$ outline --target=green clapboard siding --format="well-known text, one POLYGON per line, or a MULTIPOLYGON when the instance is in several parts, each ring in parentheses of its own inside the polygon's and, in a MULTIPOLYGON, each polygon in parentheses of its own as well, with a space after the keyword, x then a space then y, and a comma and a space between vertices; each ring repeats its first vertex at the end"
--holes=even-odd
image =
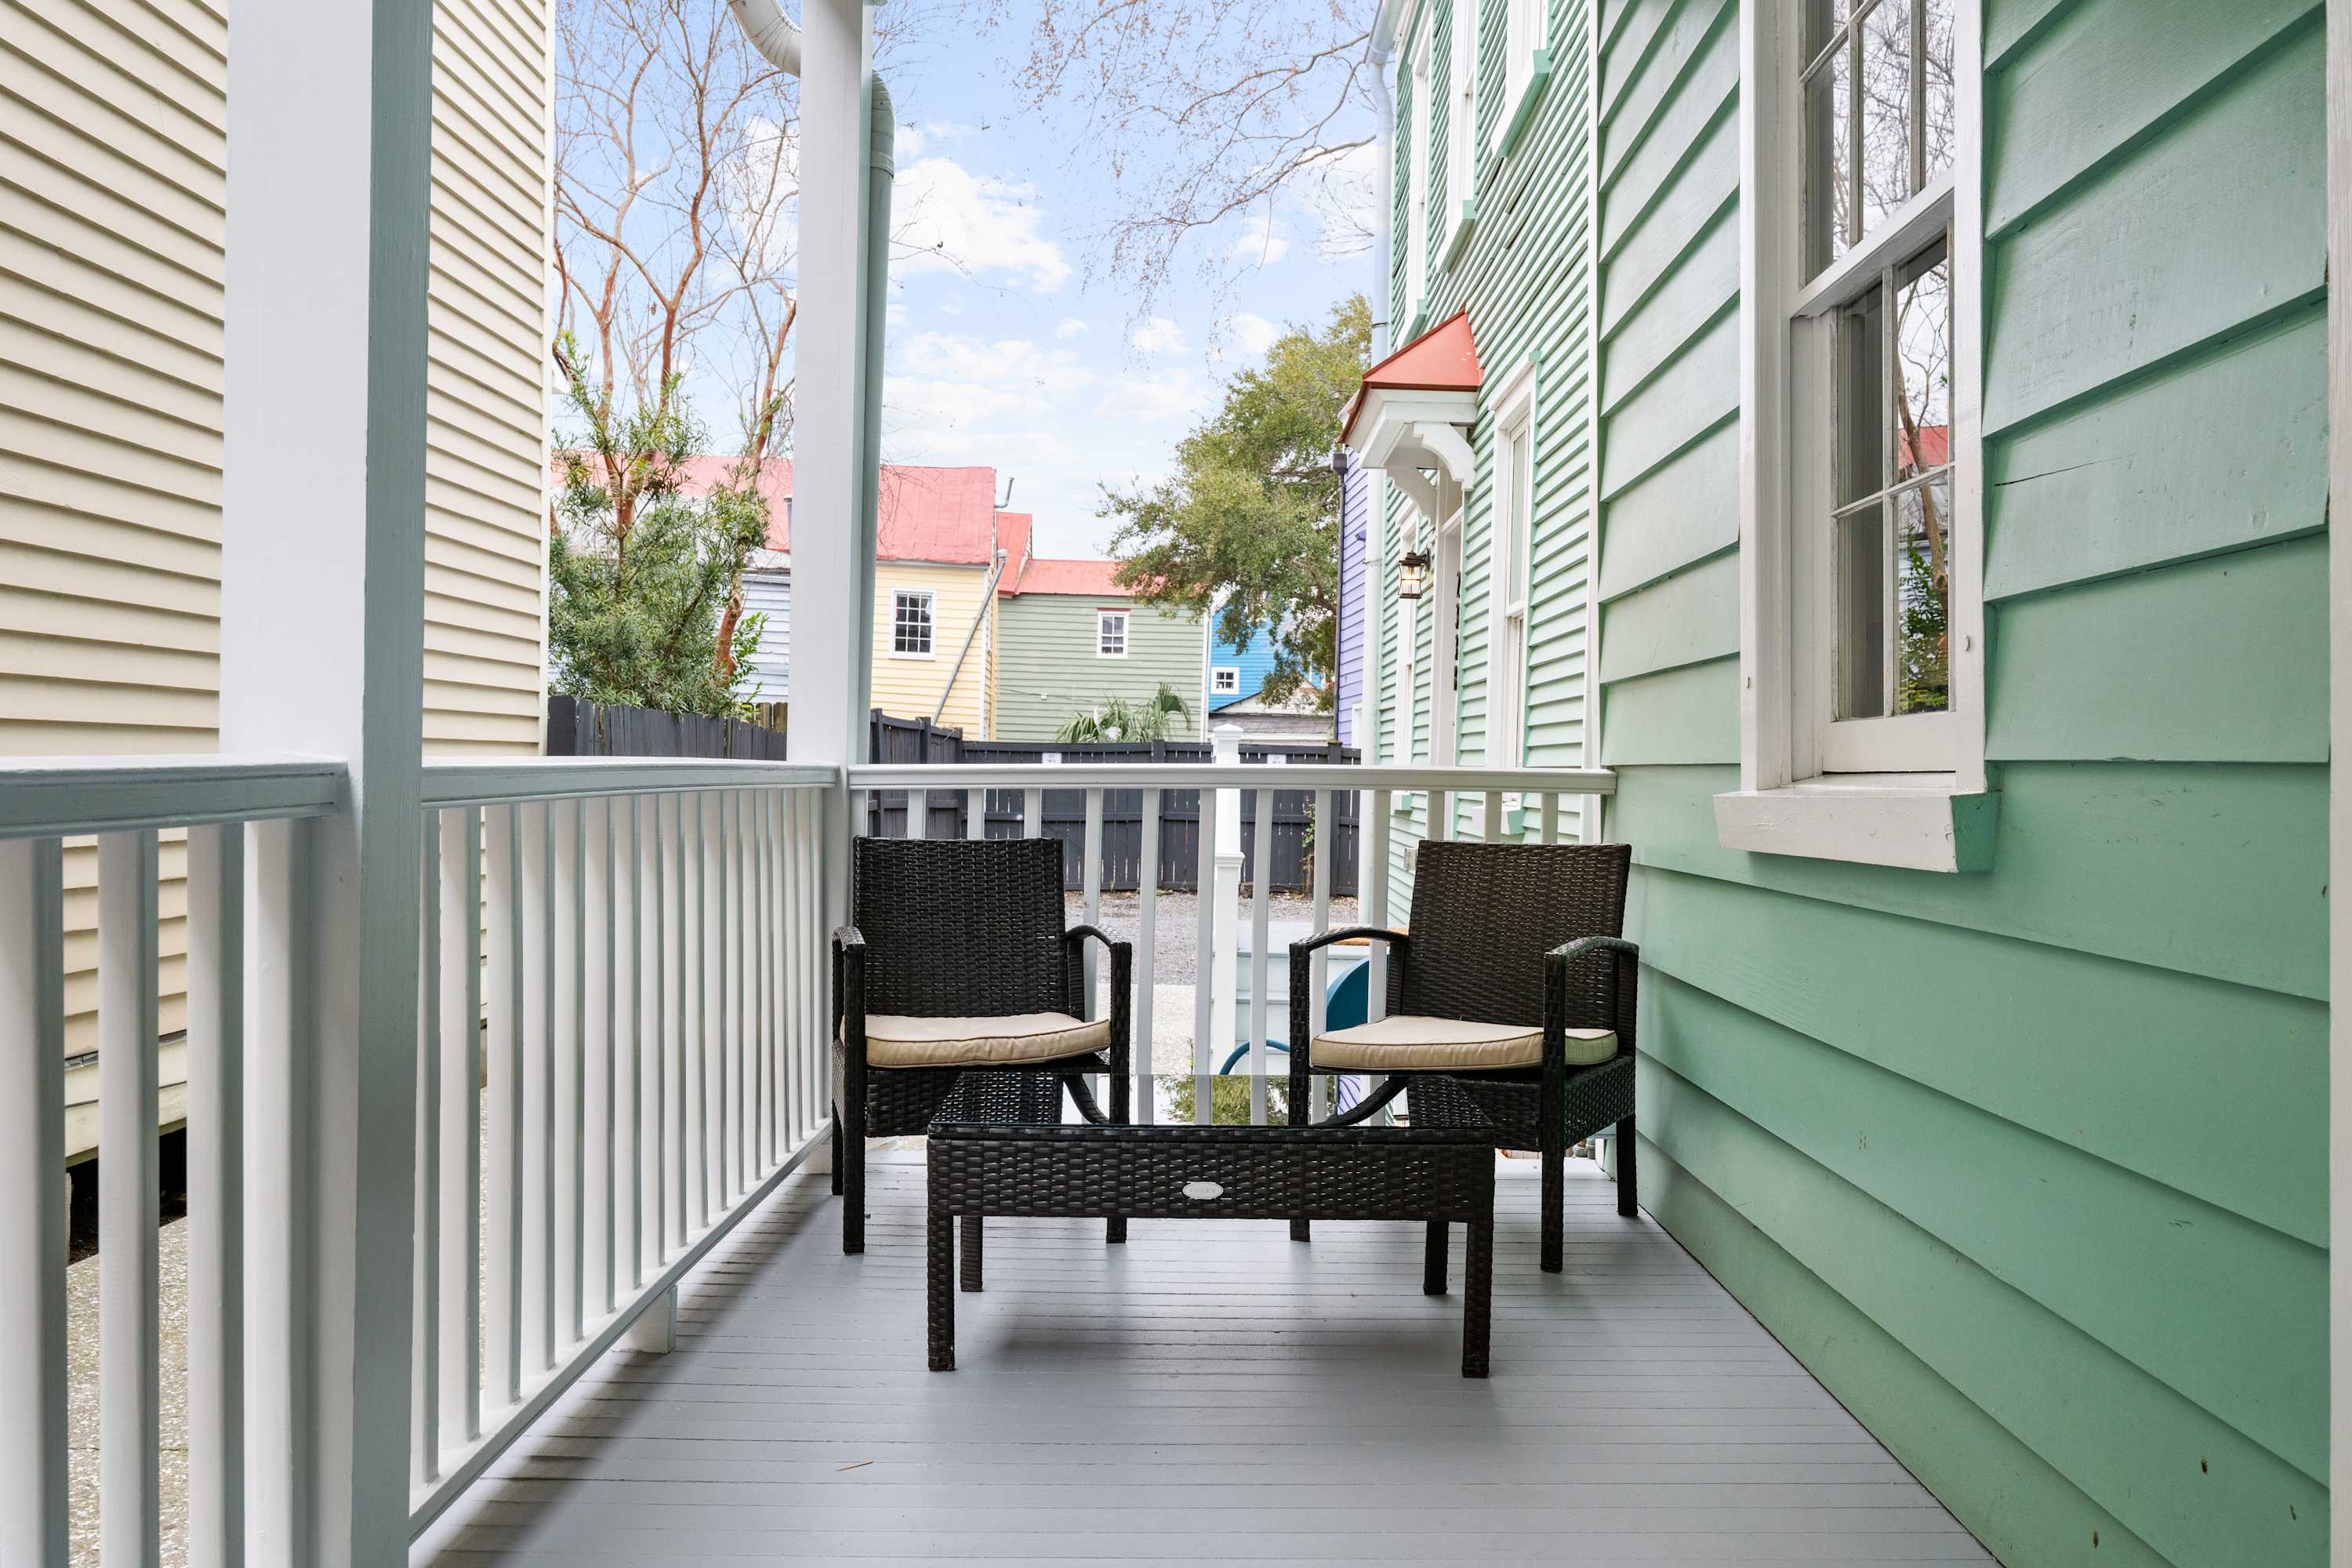
POLYGON ((1193 716, 1175 732, 1181 738, 1199 738, 1204 649, 1202 624, 1193 616, 1139 605, 1131 605, 1127 658, 1102 658, 1097 647, 1097 609, 1120 607, 1120 600, 1034 593, 1000 597, 995 660, 994 739, 1013 741, 1050 741, 1069 719, 1120 697, 1134 704, 1147 700, 1163 681, 1184 698, 1193 716))
POLYGON ((1635 847, 1632 926, 1643 946, 1641 1104, 1644 1203, 2011 1568, 2056 1563, 2315 1564, 2326 1561, 2326 629, 2321 8, 2308 0, 1987 0, 1985 410, 1988 751, 2002 798, 1991 870, 1957 877, 1724 850, 1715 837, 1714 796, 1739 784, 1737 10, 1716 0, 1605 0, 1602 17, 1597 510, 1603 761, 1619 771, 1607 833, 1635 847))
MULTIPOLYGON (((1526 363, 1535 365, 1535 489, 1528 555, 1529 580, 1521 755, 1529 765, 1580 765, 1586 761, 1586 691, 1593 542, 1588 331, 1589 60, 1574 47, 1554 47, 1552 72, 1508 154, 1496 159, 1486 150, 1501 103, 1506 23, 1502 7, 1489 0, 1477 17, 1479 138, 1472 190, 1447 190, 1445 140, 1453 98, 1451 34, 1457 0, 1423 0, 1433 6, 1432 202, 1426 319, 1432 324, 1469 307, 1489 392, 1526 363), (1452 266, 1444 251, 1465 200, 1475 201, 1475 221, 1452 266)), ((1454 754, 1465 763, 1488 759, 1489 663, 1496 416, 1486 408, 1469 432, 1477 467, 1464 518, 1454 754)), ((1401 689, 1404 608, 1392 601, 1383 607, 1373 700, 1381 761, 1431 759, 1434 597, 1423 599, 1415 621, 1411 700, 1401 689)), ((1400 919, 1410 897, 1412 854, 1428 829, 1427 803, 1418 798, 1391 820, 1391 890, 1400 919)), ((1581 0, 1551 0, 1548 36, 1564 47, 1589 35, 1591 16, 1581 0)), ((1411 503, 1391 492, 1382 556, 1391 563, 1401 552, 1411 503)), ((1401 173, 1416 112, 1408 83, 1396 102, 1401 173)), ((1401 329, 1411 323, 1402 246, 1391 306, 1401 329)), ((1471 837, 1484 831, 1478 802, 1457 802, 1454 832, 1471 837)), ((1575 812, 1562 808, 1562 833, 1575 832, 1575 812)))

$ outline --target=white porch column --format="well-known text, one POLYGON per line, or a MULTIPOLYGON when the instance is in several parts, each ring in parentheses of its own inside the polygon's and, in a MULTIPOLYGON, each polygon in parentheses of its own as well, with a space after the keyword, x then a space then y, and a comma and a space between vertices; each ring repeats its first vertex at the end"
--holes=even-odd
MULTIPOLYGON (((801 299, 795 394, 792 755, 795 762, 843 764, 865 761, 867 718, 860 647, 865 596, 871 592, 858 522, 859 411, 864 392, 862 237, 867 195, 866 157, 870 74, 870 28, 859 0, 805 0, 803 10, 799 227, 801 299)), ((835 924, 847 917, 846 847, 851 830, 845 793, 829 799, 825 830, 824 919, 835 924)))
POLYGON ((220 739, 224 752, 299 752, 345 759, 352 788, 345 813, 265 839, 254 871, 257 920, 289 935, 285 948, 253 944, 248 995, 292 982, 293 1016, 252 1041, 254 1092, 274 1120, 251 1126, 247 1192, 259 1203, 285 1202, 284 1222, 249 1226, 249 1549, 254 1562, 389 1565, 406 1562, 418 910, 430 6, 406 0, 238 0, 231 14, 220 739), (277 872, 307 870, 287 888, 277 872))

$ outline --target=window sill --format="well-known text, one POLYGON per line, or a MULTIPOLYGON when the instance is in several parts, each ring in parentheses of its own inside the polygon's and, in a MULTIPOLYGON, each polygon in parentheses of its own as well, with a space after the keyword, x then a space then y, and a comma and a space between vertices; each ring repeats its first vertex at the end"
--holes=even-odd
POLYGON ((1476 202, 1475 196, 1462 203, 1441 252, 1440 270, 1451 270, 1462 256, 1475 226, 1476 215, 1476 202))
POLYGON ((1839 775, 1834 781, 1814 778, 1783 789, 1727 793, 1714 797, 1718 841, 1724 848, 1947 873, 1982 871, 1991 867, 1997 815, 1996 792, 1955 792, 1947 774, 1839 775))
POLYGON ((1496 136, 1493 155, 1497 160, 1507 156, 1530 119, 1552 71, 1549 50, 1538 49, 1532 52, 1529 71, 1516 98, 1507 104, 1501 119, 1501 129, 1496 136))

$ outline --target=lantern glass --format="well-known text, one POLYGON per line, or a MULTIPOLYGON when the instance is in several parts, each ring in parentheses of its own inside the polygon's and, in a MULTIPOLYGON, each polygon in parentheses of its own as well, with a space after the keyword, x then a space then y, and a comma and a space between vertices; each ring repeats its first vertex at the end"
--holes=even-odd
POLYGON ((1413 601, 1423 597, 1428 587, 1430 558, 1425 552, 1406 552, 1400 558, 1397 592, 1400 601, 1413 601))

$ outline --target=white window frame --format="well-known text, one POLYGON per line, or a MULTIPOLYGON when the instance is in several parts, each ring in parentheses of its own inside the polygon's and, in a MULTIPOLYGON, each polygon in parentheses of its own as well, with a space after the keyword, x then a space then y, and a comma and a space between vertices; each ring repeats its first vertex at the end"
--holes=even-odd
POLYGON ((1537 365, 1530 356, 1510 371, 1496 399, 1488 539, 1487 607, 1488 614, 1485 761, 1489 767, 1521 767, 1525 752, 1526 688, 1531 591, 1529 566, 1532 552, 1537 426, 1537 365))
POLYGON ((1130 613, 1126 609, 1097 608, 1096 650, 1098 658, 1126 658, 1129 649, 1130 613), (1109 646, 1109 633, 1113 623, 1118 624, 1117 647, 1109 646))
POLYGON ((1453 0, 1451 37, 1450 91, 1451 99, 1447 148, 1447 198, 1452 216, 1441 255, 1443 267, 1452 268, 1463 253, 1476 216, 1475 185, 1477 33, 1481 0, 1453 0))
POLYGON ((1538 68, 1548 45, 1549 0, 1503 0, 1507 11, 1502 104, 1492 123, 1489 147, 1507 136, 1521 116, 1527 100, 1541 86, 1546 73, 1538 68))
POLYGON ((1814 279, 1802 277, 1803 143, 1798 7, 1741 7, 1742 300, 1782 304, 1742 311, 1741 789, 1716 797, 1718 839, 1726 847, 1943 871, 1979 870, 1990 864, 1995 797, 1988 792, 1984 752, 1981 402, 1982 352, 1981 29, 1979 0, 1958 0, 1955 33, 1955 167, 1814 279), (1946 714, 1842 723, 1851 735, 1829 736, 1832 633, 1827 482, 1832 434, 1827 330, 1811 331, 1812 321, 1868 287, 1883 264, 1912 255, 1948 226, 1954 296, 1951 414, 1950 706, 1946 714))
POLYGON ((1429 289, 1429 231, 1433 113, 1433 43, 1434 0, 1423 0, 1410 47, 1404 58, 1411 82, 1411 121, 1408 128, 1407 275, 1404 313, 1410 331, 1416 329, 1425 310, 1429 289))
POLYGON ((938 637, 936 592, 930 589, 893 586, 892 596, 890 658, 911 659, 935 659, 938 637), (927 647, 921 651, 902 650, 899 646, 899 615, 901 610, 918 600, 920 604, 925 624, 927 647))
POLYGON ((1212 696, 1239 696, 1239 670, 1237 666, 1213 667, 1210 672, 1210 691, 1212 696))

